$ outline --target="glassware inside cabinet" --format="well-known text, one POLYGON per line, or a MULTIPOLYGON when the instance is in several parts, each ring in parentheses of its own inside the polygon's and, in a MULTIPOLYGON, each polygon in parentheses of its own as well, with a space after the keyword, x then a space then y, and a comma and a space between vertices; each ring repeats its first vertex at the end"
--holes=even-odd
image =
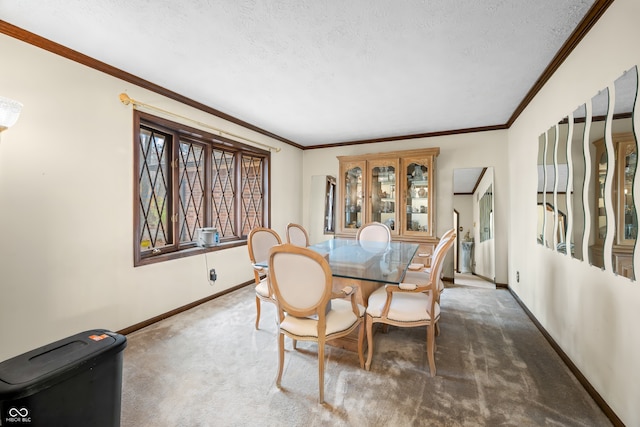
POLYGON ((429 193, 428 170, 427 166, 415 163, 410 163, 407 167, 406 173, 407 181, 406 208, 406 222, 405 226, 407 231, 429 232, 429 193))
POLYGON ((346 228, 359 228, 362 224, 363 188, 363 173, 362 168, 358 166, 347 170, 344 177, 345 187, 344 223, 346 228))
POLYGON ((381 222, 387 225, 392 230, 396 229, 395 219, 396 217, 395 195, 396 191, 396 168, 393 166, 376 166, 371 169, 371 221, 381 222))
POLYGON ((369 222, 379 222, 387 225, 391 232, 391 237, 396 240, 423 241, 429 245, 435 241, 435 200, 433 191, 435 166, 435 159, 439 153, 439 147, 346 156, 337 156, 339 161, 338 192, 336 214, 337 225, 336 236, 353 238, 360 227, 369 222), (409 188, 413 185, 413 193, 409 194, 409 188))
POLYGON ((637 155, 634 143, 628 143, 622 146, 625 151, 623 176, 622 197, 622 206, 624 229, 622 238, 622 242, 635 241, 637 235, 638 221, 633 198, 633 182, 637 164, 637 155))

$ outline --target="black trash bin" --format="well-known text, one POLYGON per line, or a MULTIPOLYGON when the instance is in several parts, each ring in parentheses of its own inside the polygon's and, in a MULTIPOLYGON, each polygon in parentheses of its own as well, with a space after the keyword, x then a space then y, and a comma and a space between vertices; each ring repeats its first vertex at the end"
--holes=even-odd
POLYGON ((106 330, 89 330, 31 351, 0 363, 0 426, 93 427, 112 427, 120 425, 121 405, 123 351, 126 346, 126 337, 106 330))

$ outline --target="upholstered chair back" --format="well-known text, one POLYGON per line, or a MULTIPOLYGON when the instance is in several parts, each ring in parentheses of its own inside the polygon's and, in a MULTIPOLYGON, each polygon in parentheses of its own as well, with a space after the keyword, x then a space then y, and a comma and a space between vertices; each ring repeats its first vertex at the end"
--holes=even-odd
POLYGON ((306 229, 302 226, 298 224, 290 223, 287 225, 286 232, 287 242, 301 247, 305 247, 309 246, 309 238, 306 229))
POLYGON ((289 244, 285 244, 271 251, 270 260, 270 266, 271 282, 276 301, 285 312, 297 317, 301 317, 324 313, 327 304, 331 298, 332 284, 332 274, 327 260, 320 254, 312 250, 289 244))
POLYGON ((372 222, 367 224, 366 224, 359 229, 358 230, 356 237, 357 240, 371 241, 386 242, 391 242, 391 236, 389 227, 382 223, 378 222, 372 222))
POLYGON ((252 263, 268 261, 269 250, 274 246, 282 243, 282 242, 278 234, 272 229, 261 227, 252 229, 248 237, 248 245, 249 255, 252 263))

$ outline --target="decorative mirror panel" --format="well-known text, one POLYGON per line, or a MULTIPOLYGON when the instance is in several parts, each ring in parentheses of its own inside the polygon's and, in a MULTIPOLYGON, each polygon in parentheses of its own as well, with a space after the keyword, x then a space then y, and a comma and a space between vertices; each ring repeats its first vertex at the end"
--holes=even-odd
POLYGON ((545 210, 545 162, 546 140, 547 135, 545 133, 540 136, 538 142, 538 179, 537 202, 538 209, 537 238, 538 243, 543 246, 544 242, 545 210))
POLYGON ((611 84, 544 133, 538 138, 538 193, 537 197, 538 213, 537 239, 539 243, 553 250, 580 260, 587 260, 591 265, 634 280, 636 265, 640 265, 640 254, 636 253, 638 226, 638 207, 640 195, 640 179, 636 175, 638 151, 634 120, 637 124, 635 108, 638 96, 638 70, 634 66, 611 84))
POLYGON ((556 127, 557 140, 554 159, 555 177, 556 177, 554 190, 555 202, 554 219, 555 229, 554 236, 556 237, 555 248, 558 252, 567 253, 567 234, 568 222, 567 218, 568 208, 567 198, 568 178, 568 140, 569 134, 568 117, 565 117, 556 127))
POLYGON ((584 104, 574 111, 572 115, 568 117, 570 130, 570 151, 569 174, 572 178, 570 182, 570 186, 567 192, 568 202, 571 214, 571 220, 569 221, 570 237, 569 243, 572 257, 580 260, 584 260, 583 247, 583 240, 585 233, 585 227, 584 190, 586 163, 585 152, 585 134, 586 112, 586 105, 584 104))

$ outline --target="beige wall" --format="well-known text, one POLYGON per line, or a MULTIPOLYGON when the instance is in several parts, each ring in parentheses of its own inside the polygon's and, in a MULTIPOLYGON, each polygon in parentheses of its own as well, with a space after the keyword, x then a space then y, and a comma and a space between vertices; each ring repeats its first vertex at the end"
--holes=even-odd
POLYGON ((268 144, 283 147, 281 152, 272 154, 271 188, 272 192, 272 227, 283 234, 287 221, 301 222, 301 175, 302 151, 181 105, 160 96, 6 36, 0 34, 0 50, 4 66, 0 67, 0 94, 23 102, 23 113, 15 126, 0 135, 0 360, 81 331, 94 328, 122 329, 252 279, 246 246, 171 261, 134 268, 132 248, 133 169, 132 110, 118 101, 118 94, 126 91, 131 97, 268 144), (213 287, 208 282, 207 267, 217 269, 218 279, 213 287))
POLYGON ((509 283, 519 297, 626 425, 640 425, 640 408, 637 403, 640 392, 640 344, 637 329, 640 324, 640 285, 622 277, 618 277, 582 262, 559 254, 536 244, 536 164, 538 135, 610 84, 626 70, 640 63, 640 50, 637 45, 640 35, 637 19, 640 15, 640 3, 636 0, 617 0, 613 4, 509 130, 509 208, 511 223, 509 229, 509 283), (520 272, 520 282, 516 283, 516 272, 520 272))

